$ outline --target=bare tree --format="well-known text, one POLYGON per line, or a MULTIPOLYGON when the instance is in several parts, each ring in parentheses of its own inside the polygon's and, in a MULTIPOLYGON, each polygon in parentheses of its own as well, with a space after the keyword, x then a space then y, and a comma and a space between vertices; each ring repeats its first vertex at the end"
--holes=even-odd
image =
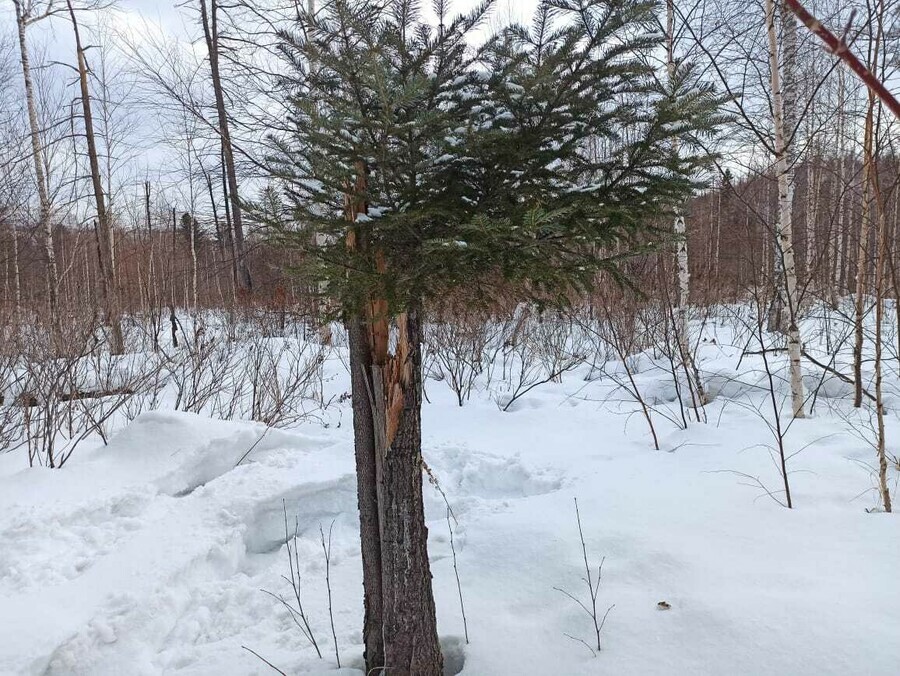
POLYGON ((40 206, 39 219, 39 229, 43 239, 43 253, 45 257, 48 308, 51 325, 58 335, 60 318, 58 294, 59 286, 59 277, 54 246, 51 203, 45 176, 45 157, 40 135, 41 131, 39 123, 26 32, 27 27, 50 16, 56 11, 51 0, 42 6, 21 0, 12 0, 14 5, 21 62, 30 131, 33 166, 40 206))
MULTIPOLYGON (((797 418, 804 417, 804 398, 801 365, 801 343, 798 319, 798 309, 797 278, 794 251, 792 219, 793 205, 793 177, 786 133, 792 132, 785 124, 785 99, 782 89, 774 0, 765 0, 766 27, 767 31, 774 133, 774 147, 778 188, 778 223, 776 231, 784 289, 784 297, 788 311, 787 343, 791 374, 791 387, 793 415, 797 418)), ((794 101, 793 92, 788 98, 788 104, 794 101)), ((795 119, 793 111, 788 119, 795 119)))
MULTIPOLYGON (((675 214, 674 231, 676 238, 676 260, 678 283, 677 305, 675 309, 675 314, 677 318, 676 333, 680 354, 690 378, 693 380, 692 388, 697 394, 697 402, 701 407, 708 403, 706 393, 690 347, 690 336, 687 309, 690 302, 690 278, 687 231, 683 209, 678 207, 675 214)), ((674 86, 676 71, 675 48, 676 44, 675 21, 675 0, 666 0, 667 70, 670 86, 674 86)), ((678 152, 676 140, 674 151, 678 152)))
POLYGON ((111 331, 110 349, 113 354, 121 354, 124 350, 124 339, 122 330, 118 288, 116 284, 113 262, 111 229, 107 210, 95 136, 88 78, 88 68, 75 11, 70 0, 66 0, 75 38, 84 130, 86 139, 97 218, 96 227, 101 288, 106 319, 111 331))
POLYGON ((201 20, 210 63, 211 82, 214 92, 219 134, 221 139, 222 151, 231 209, 231 217, 237 262, 238 285, 241 290, 248 292, 252 290, 252 281, 246 257, 242 216, 242 206, 240 201, 234 155, 230 131, 228 114, 225 104, 225 99, 219 65, 218 0, 209 0, 209 9, 207 9, 207 0, 198 0, 200 9, 201 20))

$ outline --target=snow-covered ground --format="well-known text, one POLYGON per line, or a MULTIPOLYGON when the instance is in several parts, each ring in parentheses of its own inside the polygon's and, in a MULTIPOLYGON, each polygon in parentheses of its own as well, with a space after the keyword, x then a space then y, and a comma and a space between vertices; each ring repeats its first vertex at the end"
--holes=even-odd
MULTIPOLYGON (((448 672, 471 676, 584 674, 647 675, 894 675, 900 668, 900 530, 896 516, 880 513, 870 468, 875 453, 864 439, 868 418, 849 407, 849 386, 829 378, 812 417, 793 423, 786 437, 795 510, 780 507, 754 480, 777 492, 781 481, 768 446, 774 444, 760 356, 746 355, 727 327, 709 325, 698 360, 715 398, 707 408, 708 422, 680 429, 661 413, 666 410, 679 420, 671 374, 647 355, 635 360, 637 385, 658 411, 654 416, 662 450, 657 451, 635 404, 615 382, 616 364, 607 364, 602 374, 584 364, 556 382, 536 387, 503 413, 490 390, 478 389, 462 408, 445 382, 427 380, 424 413, 424 456, 455 514, 454 540, 470 641, 465 643, 444 499, 433 485, 425 483, 435 595, 448 672), (574 506, 576 496, 592 567, 605 557, 598 606, 601 613, 614 604, 603 630, 603 650, 595 657, 578 639, 592 643, 592 621, 560 588, 585 601, 584 564, 574 506)), ((349 404, 333 403, 322 417, 285 430, 170 411, 149 411, 112 436, 108 445, 79 448, 63 469, 26 468, 24 450, 0 455, 0 674, 147 675, 156 674, 236 675, 276 673, 243 647, 253 650, 286 673, 336 673, 319 528, 333 527, 331 583, 342 673, 361 673, 361 582, 349 404), (290 595, 283 510, 293 526, 296 516, 304 606, 323 655, 320 660, 281 604, 268 593, 290 595)), ((335 349, 325 363, 328 394, 339 395, 350 388, 340 349, 335 349)), ((888 440, 900 439, 900 424, 893 412, 888 418, 888 440)), ((810 365, 810 385, 823 373, 810 365)))

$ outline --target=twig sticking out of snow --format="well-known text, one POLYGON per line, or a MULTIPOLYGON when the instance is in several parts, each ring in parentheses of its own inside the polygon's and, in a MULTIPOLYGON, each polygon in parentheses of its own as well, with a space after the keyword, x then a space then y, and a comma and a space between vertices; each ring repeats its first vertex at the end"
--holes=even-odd
POLYGON ((451 510, 448 503, 446 517, 449 533, 453 565, 455 575, 462 617, 463 623, 465 641, 468 646, 469 640, 467 626, 467 622, 464 605, 458 568, 457 559, 455 548, 453 528, 451 521, 451 510))
POLYGON ((602 567, 606 557, 602 557, 597 568, 596 577, 594 577, 589 562, 578 504, 575 497, 575 505, 576 517, 582 549, 586 576, 581 579, 587 584, 589 591, 590 607, 571 593, 559 587, 554 587, 554 590, 558 591, 573 601, 587 613, 592 619, 596 640, 596 653, 584 640, 565 634, 568 638, 580 642, 589 647, 594 655, 601 650, 601 633, 610 612, 616 605, 612 604, 600 618, 597 608, 597 601, 602 575, 602 567))
POLYGON ((292 536, 289 530, 286 509, 286 503, 283 499, 285 535, 285 543, 287 550, 290 573, 290 578, 283 576, 281 577, 291 585, 296 602, 296 608, 287 601, 280 595, 264 589, 260 590, 279 601, 289 612, 292 619, 303 635, 315 649, 319 658, 322 659, 322 654, 316 640, 303 606, 301 595, 301 584, 299 558, 297 541, 299 529, 299 523, 295 518, 295 529, 292 536))
POLYGON ((427 474, 428 480, 440 494, 446 506, 446 516, 450 538, 450 543, 454 570, 460 604, 463 623, 465 642, 469 645, 469 639, 467 627, 467 620, 465 612, 458 567, 455 545, 453 527, 453 523, 458 524, 458 520, 451 507, 446 494, 441 486, 437 477, 423 458, 421 462, 423 471, 427 474))
POLYGON ((269 667, 283 676, 287 676, 287 674, 267 660, 259 654, 253 650, 246 646, 242 646, 242 649, 246 650, 255 656, 269 667))
POLYGON ((339 651, 339 647, 335 629, 332 600, 332 594, 330 582, 330 568, 331 554, 332 534, 334 521, 332 521, 328 531, 327 544, 323 528, 319 525, 321 542, 325 560, 325 574, 328 602, 328 608, 331 628, 334 644, 335 655, 337 666, 340 670, 341 666, 339 651))

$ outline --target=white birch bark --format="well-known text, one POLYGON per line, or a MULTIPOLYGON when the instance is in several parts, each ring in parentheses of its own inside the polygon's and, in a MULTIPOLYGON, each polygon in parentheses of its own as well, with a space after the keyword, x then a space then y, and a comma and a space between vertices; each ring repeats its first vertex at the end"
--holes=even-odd
POLYGON ((875 336, 875 386, 877 433, 877 447, 879 490, 884 511, 891 512, 892 508, 890 491, 887 474, 888 466, 886 451, 886 436, 883 394, 883 352, 882 327, 884 319, 885 259, 888 254, 887 239, 887 221, 877 181, 877 176, 873 175, 878 219, 875 273, 876 317, 875 336))
POLYGON ((844 194, 846 183, 844 174, 845 158, 845 93, 844 72, 842 64, 837 64, 838 100, 837 141, 838 160, 837 165, 837 179, 838 183, 837 198, 837 216, 836 223, 837 233, 831 238, 834 248, 834 266, 832 284, 832 303, 836 305, 839 294, 843 292, 843 286, 844 278, 842 272, 844 268, 844 259, 846 244, 846 236, 844 224, 844 194))
MULTIPOLYGON (((696 395, 696 405, 703 406, 709 402, 699 372, 692 354, 687 310, 690 300, 690 278, 687 233, 685 219, 680 205, 676 210, 674 222, 674 232, 676 239, 676 262, 678 281, 677 305, 675 309, 677 338, 681 355, 688 377, 693 379, 692 387, 696 395)), ((667 0, 667 68, 670 85, 675 80, 676 66, 674 53, 675 39, 674 0, 667 0)), ((676 141, 674 151, 678 153, 678 146, 676 141)))
POLYGON ((54 330, 58 336, 60 316, 58 296, 59 278, 53 239, 51 204, 46 182, 44 168, 44 155, 40 135, 40 130, 26 37, 27 16, 21 0, 12 0, 15 9, 20 57, 23 75, 33 161, 39 201, 39 219, 38 230, 41 237, 46 269, 46 277, 49 318, 54 330))
POLYGON ((862 355, 864 343, 864 332, 865 300, 869 261, 869 232, 871 228, 871 188, 873 164, 872 149, 873 141, 874 95, 870 92, 868 98, 868 105, 865 123, 863 150, 863 181, 861 223, 857 254, 856 286, 854 297, 854 377, 855 387, 854 406, 858 408, 862 406, 862 355))
POLYGON ((793 184, 785 131, 784 109, 785 103, 782 91, 779 63, 778 38, 776 33, 774 0, 765 0, 765 5, 771 85, 776 167, 778 189, 777 248, 781 264, 784 300, 787 308, 787 347, 790 366, 790 383, 793 415, 796 419, 804 417, 804 392, 801 365, 801 341, 798 322, 797 291, 797 281, 793 239, 792 215, 793 195, 793 184))

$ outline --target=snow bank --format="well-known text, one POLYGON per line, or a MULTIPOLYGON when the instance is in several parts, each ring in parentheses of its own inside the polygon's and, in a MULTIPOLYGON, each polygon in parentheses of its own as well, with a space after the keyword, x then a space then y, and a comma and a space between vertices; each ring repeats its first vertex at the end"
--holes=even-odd
MULTIPOLYGON (((788 512, 765 495, 780 482, 770 456, 771 435, 759 411, 766 411, 759 360, 740 358, 720 341, 702 348, 699 365, 715 398, 707 409, 708 424, 677 428, 677 416, 654 415, 664 452, 655 452, 637 407, 606 374, 588 380, 577 370, 526 395, 514 412, 502 413, 488 391, 480 391, 461 409, 447 386, 430 380, 424 414, 424 456, 436 484, 425 485, 435 591, 448 671, 470 676, 567 674, 894 675, 900 662, 900 608, 897 570, 900 536, 895 516, 866 512, 877 503, 865 465, 875 455, 830 407, 817 408, 817 417, 794 423, 787 438, 796 509, 788 512), (590 640, 590 619, 558 587, 584 599, 583 557, 572 503, 577 495, 591 564, 605 557, 599 607, 614 606, 604 630, 604 649, 596 658, 572 637, 590 640), (450 548, 448 501, 471 641, 465 645, 450 548)), ((306 424, 294 430, 268 430, 259 425, 167 412, 145 413, 103 447, 80 451, 63 470, 15 470, 12 454, 0 458, 0 674, 139 675, 237 675, 273 673, 245 645, 289 674, 337 674, 328 620, 319 529, 333 526, 332 577, 336 626, 344 674, 361 674, 361 586, 350 414, 344 403, 343 425, 306 424), (320 660, 276 599, 260 591, 286 594, 285 512, 291 534, 296 524, 304 600, 324 658, 320 660)), ((655 408, 675 412, 671 376, 644 357, 636 379, 655 408)), ((846 393, 842 384, 830 382, 819 395, 835 402, 846 393)), ((334 392, 348 390, 348 377, 332 364, 334 392)), ((889 438, 898 439, 899 422, 889 419, 889 438)))

